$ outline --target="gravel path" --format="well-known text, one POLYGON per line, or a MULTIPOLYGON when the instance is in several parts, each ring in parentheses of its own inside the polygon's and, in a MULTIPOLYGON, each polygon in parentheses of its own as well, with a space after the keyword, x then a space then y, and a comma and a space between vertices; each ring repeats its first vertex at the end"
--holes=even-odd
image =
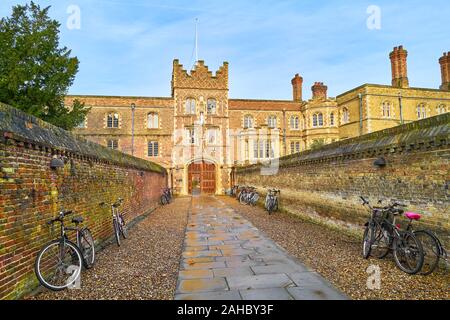
POLYGON ((251 207, 239 204, 235 199, 228 197, 221 197, 220 199, 237 210, 256 227, 289 252, 293 256, 299 259, 308 266, 318 272, 350 297, 356 299, 450 299, 450 276, 443 271, 427 276, 411 276, 404 273, 397 268, 392 258, 388 256, 384 261, 375 259, 365 260, 360 255, 360 241, 339 232, 323 226, 304 221, 297 217, 282 213, 277 213, 269 217, 263 209, 258 207, 251 207), (381 290, 367 290, 367 282, 369 274, 365 272, 370 265, 376 265, 380 267, 381 273, 381 290))
POLYGON ((177 280, 188 213, 191 202, 190 197, 176 199, 172 204, 158 209, 136 225, 129 232, 129 239, 123 241, 121 248, 114 244, 110 245, 98 253, 96 264, 94 268, 83 273, 81 281, 81 289, 56 292, 45 291, 29 299, 46 300, 86 299, 93 300, 105 299, 112 300, 173 300, 177 280))

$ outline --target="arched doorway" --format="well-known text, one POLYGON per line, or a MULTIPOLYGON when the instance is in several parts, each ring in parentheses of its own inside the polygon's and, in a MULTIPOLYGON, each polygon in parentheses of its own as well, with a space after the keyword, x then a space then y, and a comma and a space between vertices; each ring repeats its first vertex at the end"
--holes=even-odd
POLYGON ((204 161, 199 162, 195 162, 189 165, 188 170, 188 188, 189 194, 203 193, 208 194, 214 194, 216 190, 216 169, 215 164, 204 161))

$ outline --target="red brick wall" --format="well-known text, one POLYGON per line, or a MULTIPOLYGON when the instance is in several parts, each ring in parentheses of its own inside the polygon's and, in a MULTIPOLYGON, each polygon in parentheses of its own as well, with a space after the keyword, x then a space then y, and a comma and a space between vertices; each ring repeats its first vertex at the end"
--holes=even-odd
MULTIPOLYGON (((0 210, 0 299, 11 299, 18 298, 36 288, 37 282, 33 268, 34 261, 38 251, 52 236, 46 222, 57 215, 59 209, 74 210, 75 214, 85 217, 85 225, 90 228, 98 245, 112 236, 112 219, 109 207, 103 208, 99 206, 100 202, 113 202, 120 196, 125 200, 123 208, 127 222, 157 207, 162 188, 167 184, 166 172, 155 165, 153 170, 141 160, 135 161, 130 157, 118 160, 119 152, 111 153, 111 160, 106 159, 111 151, 104 148, 92 150, 92 155, 79 154, 57 145, 51 147, 51 141, 47 141, 46 146, 24 138, 26 132, 22 134, 22 128, 18 128, 17 132, 8 132, 5 120, 8 109, 0 109, 0 210), (55 155, 64 156, 65 166, 56 170, 50 168, 51 159, 55 155)), ((12 117, 16 124, 31 119, 12 117)), ((47 132, 51 127, 43 128, 47 132)), ((41 124, 35 121, 34 126, 41 124)))

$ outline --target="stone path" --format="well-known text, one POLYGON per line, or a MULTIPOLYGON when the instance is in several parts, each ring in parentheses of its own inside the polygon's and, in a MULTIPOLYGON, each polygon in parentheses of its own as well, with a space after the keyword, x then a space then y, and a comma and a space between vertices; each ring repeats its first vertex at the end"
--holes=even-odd
POLYGON ((266 237, 248 221, 243 218, 238 212, 213 196, 193 196, 192 201, 192 207, 186 231, 183 253, 175 297, 176 300, 274 300, 347 299, 344 295, 332 286, 318 274, 308 269, 302 264, 291 257, 282 249, 266 237))

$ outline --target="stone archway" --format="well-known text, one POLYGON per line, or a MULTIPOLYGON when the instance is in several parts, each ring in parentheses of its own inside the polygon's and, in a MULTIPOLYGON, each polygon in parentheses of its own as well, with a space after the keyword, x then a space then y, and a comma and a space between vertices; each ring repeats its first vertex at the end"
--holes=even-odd
POLYGON ((216 190, 216 168, 215 164, 210 162, 203 161, 191 163, 188 168, 188 190, 189 194, 198 193, 211 194, 215 194, 216 190))

